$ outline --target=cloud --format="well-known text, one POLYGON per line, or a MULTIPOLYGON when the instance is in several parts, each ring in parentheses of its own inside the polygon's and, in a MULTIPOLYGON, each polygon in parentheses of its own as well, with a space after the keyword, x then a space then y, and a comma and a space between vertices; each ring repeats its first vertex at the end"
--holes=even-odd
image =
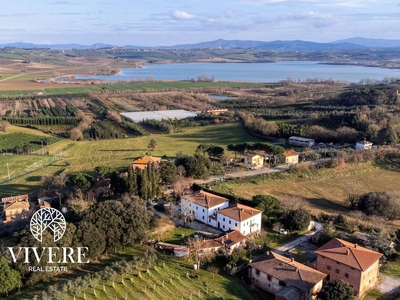
POLYGON ((232 19, 236 18, 239 15, 234 11, 230 10, 226 10, 224 14, 225 18, 232 19))
POLYGON ((182 11, 175 10, 170 13, 171 17, 175 20, 188 20, 195 19, 196 17, 195 15, 187 13, 182 11))

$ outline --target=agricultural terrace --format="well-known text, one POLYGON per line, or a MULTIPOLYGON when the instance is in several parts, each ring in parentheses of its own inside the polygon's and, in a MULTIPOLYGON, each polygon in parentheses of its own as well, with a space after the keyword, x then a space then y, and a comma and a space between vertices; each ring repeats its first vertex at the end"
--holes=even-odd
MULTIPOLYGON (((160 156, 175 157, 178 152, 186 154, 193 154, 199 144, 203 143, 212 144, 226 148, 229 143, 254 142, 258 142, 260 140, 247 134, 242 125, 238 123, 223 124, 203 126, 187 128, 179 132, 166 135, 154 135, 135 138, 112 140, 86 141, 76 141, 72 147, 63 152, 63 159, 44 169, 14 180, 6 184, 1 186, 0 194, 16 194, 22 191, 27 192, 38 189, 40 184, 40 178, 42 175, 83 172, 92 173, 96 166, 109 166, 114 168, 125 169, 133 159, 144 155, 149 152, 148 145, 151 139, 155 139, 157 143, 157 148, 150 153, 155 156, 160 156)), ((6 171, 6 162, 10 165, 17 166, 17 161, 21 161, 21 156, 0 156, 0 176, 4 176, 6 171)), ((58 153, 64 148, 71 144, 71 141, 66 139, 48 146, 46 148, 50 155, 58 153)), ((32 163, 29 159, 26 165, 21 165, 12 171, 15 172, 22 172, 32 163)))

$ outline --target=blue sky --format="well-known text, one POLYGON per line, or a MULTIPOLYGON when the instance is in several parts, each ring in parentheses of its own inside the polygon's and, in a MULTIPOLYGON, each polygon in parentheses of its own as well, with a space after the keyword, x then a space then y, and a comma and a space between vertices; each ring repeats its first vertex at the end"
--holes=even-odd
POLYGON ((400 2, 396 0, 218 0, 211 1, 197 0, 180 1, 176 0, 148 0, 144 1, 118 0, 12 0, 2 3, 0 13, 0 43, 21 42, 44 43, 48 44, 69 43, 91 44, 99 42, 117 45, 138 45, 147 46, 183 44, 222 39, 259 40, 264 41, 297 39, 320 42, 326 42, 353 37, 400 39, 400 2))

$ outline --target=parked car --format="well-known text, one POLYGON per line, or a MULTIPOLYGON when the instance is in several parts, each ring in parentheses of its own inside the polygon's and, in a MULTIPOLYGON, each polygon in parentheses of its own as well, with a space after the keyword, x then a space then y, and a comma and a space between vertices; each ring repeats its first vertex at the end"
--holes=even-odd
POLYGON ((279 233, 285 235, 289 234, 288 233, 285 229, 280 229, 279 233))

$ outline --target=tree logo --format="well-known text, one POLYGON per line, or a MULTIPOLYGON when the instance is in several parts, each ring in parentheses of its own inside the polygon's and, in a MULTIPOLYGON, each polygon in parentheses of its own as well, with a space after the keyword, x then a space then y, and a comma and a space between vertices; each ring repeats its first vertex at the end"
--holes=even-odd
POLYGON ((61 212, 53 208, 42 208, 37 211, 32 217, 30 223, 30 228, 31 232, 36 239, 42 242, 42 236, 46 229, 49 229, 53 233, 54 241, 55 242, 61 239, 65 232, 66 228, 66 220, 61 212))

